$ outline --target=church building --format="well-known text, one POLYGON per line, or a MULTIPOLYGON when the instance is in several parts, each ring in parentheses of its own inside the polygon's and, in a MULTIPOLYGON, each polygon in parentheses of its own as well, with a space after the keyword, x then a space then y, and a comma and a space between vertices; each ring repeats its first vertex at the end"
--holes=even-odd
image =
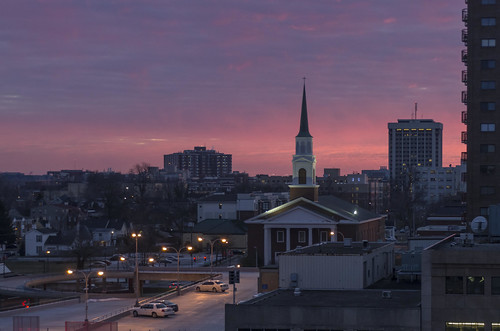
POLYGON ((245 222, 248 226, 248 254, 258 261, 259 266, 263 266, 277 264, 277 254, 299 247, 303 247, 330 241, 384 241, 385 216, 376 214, 333 196, 319 196, 318 191, 319 185, 316 184, 316 159, 313 153, 313 138, 309 132, 305 83, 303 91, 299 133, 295 138, 295 154, 292 159, 293 173, 292 183, 290 186, 290 201, 282 205, 249 219, 245 222))

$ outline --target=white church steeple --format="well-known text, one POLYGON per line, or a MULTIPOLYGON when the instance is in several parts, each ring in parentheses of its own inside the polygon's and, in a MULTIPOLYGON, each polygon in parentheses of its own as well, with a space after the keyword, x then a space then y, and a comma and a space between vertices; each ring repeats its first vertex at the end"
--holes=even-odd
POLYGON ((316 159, 313 153, 313 138, 309 132, 308 124, 307 107, 305 86, 305 82, 304 80, 300 125, 299 132, 295 138, 295 144, 296 146, 292 161, 293 167, 293 174, 292 185, 289 185, 290 191, 290 200, 300 197, 304 197, 314 201, 318 201, 318 185, 316 185, 316 159))

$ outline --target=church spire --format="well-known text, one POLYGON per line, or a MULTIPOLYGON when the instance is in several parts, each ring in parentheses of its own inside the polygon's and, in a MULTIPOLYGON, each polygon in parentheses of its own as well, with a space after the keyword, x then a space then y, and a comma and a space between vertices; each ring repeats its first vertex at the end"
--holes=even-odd
POLYGON ((306 198, 312 201, 317 201, 318 197, 318 185, 316 185, 316 160, 313 154, 313 137, 310 135, 308 127, 307 108, 305 86, 305 77, 304 80, 303 93, 300 126, 300 130, 298 134, 295 138, 295 153, 292 159, 293 170, 292 183, 290 186, 290 200, 300 197, 306 198))
POLYGON ((306 98, 305 81, 305 77, 304 79, 303 92, 302 105, 300 123, 300 129, 298 134, 297 137, 312 137, 309 132, 308 126, 307 105, 306 98))

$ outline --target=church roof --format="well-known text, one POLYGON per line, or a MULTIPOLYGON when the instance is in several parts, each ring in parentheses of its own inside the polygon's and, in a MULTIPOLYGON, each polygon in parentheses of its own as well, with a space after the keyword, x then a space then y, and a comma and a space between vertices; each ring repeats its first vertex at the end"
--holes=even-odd
POLYGON ((364 209, 358 206, 333 196, 320 196, 318 203, 305 198, 300 197, 289 202, 247 220, 246 223, 260 223, 265 222, 281 214, 297 208, 304 208, 325 218, 329 218, 333 221, 346 221, 350 223, 359 223, 370 220, 380 218, 381 216, 364 209))
POLYGON ((312 137, 310 133, 309 132, 308 126, 307 105, 306 98, 305 83, 303 89, 302 107, 301 111, 300 128, 299 132, 296 137, 312 137))

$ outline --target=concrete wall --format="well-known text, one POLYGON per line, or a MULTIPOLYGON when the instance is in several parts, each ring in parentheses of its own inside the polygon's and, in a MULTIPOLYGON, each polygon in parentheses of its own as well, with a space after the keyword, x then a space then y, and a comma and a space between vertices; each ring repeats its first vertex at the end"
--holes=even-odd
POLYGON ((485 330, 491 330, 491 323, 500 323, 498 309, 500 305, 500 295, 492 295, 491 291, 492 285, 492 277, 500 277, 500 244, 476 245, 469 247, 464 247, 450 242, 436 249, 424 250, 422 258, 422 324, 424 330, 444 330, 445 322, 461 322, 465 323, 474 322, 485 323, 485 330), (446 294, 446 279, 450 276, 458 276, 463 277, 463 294, 446 294), (468 277, 484 277, 484 294, 468 294, 466 284, 468 277))

